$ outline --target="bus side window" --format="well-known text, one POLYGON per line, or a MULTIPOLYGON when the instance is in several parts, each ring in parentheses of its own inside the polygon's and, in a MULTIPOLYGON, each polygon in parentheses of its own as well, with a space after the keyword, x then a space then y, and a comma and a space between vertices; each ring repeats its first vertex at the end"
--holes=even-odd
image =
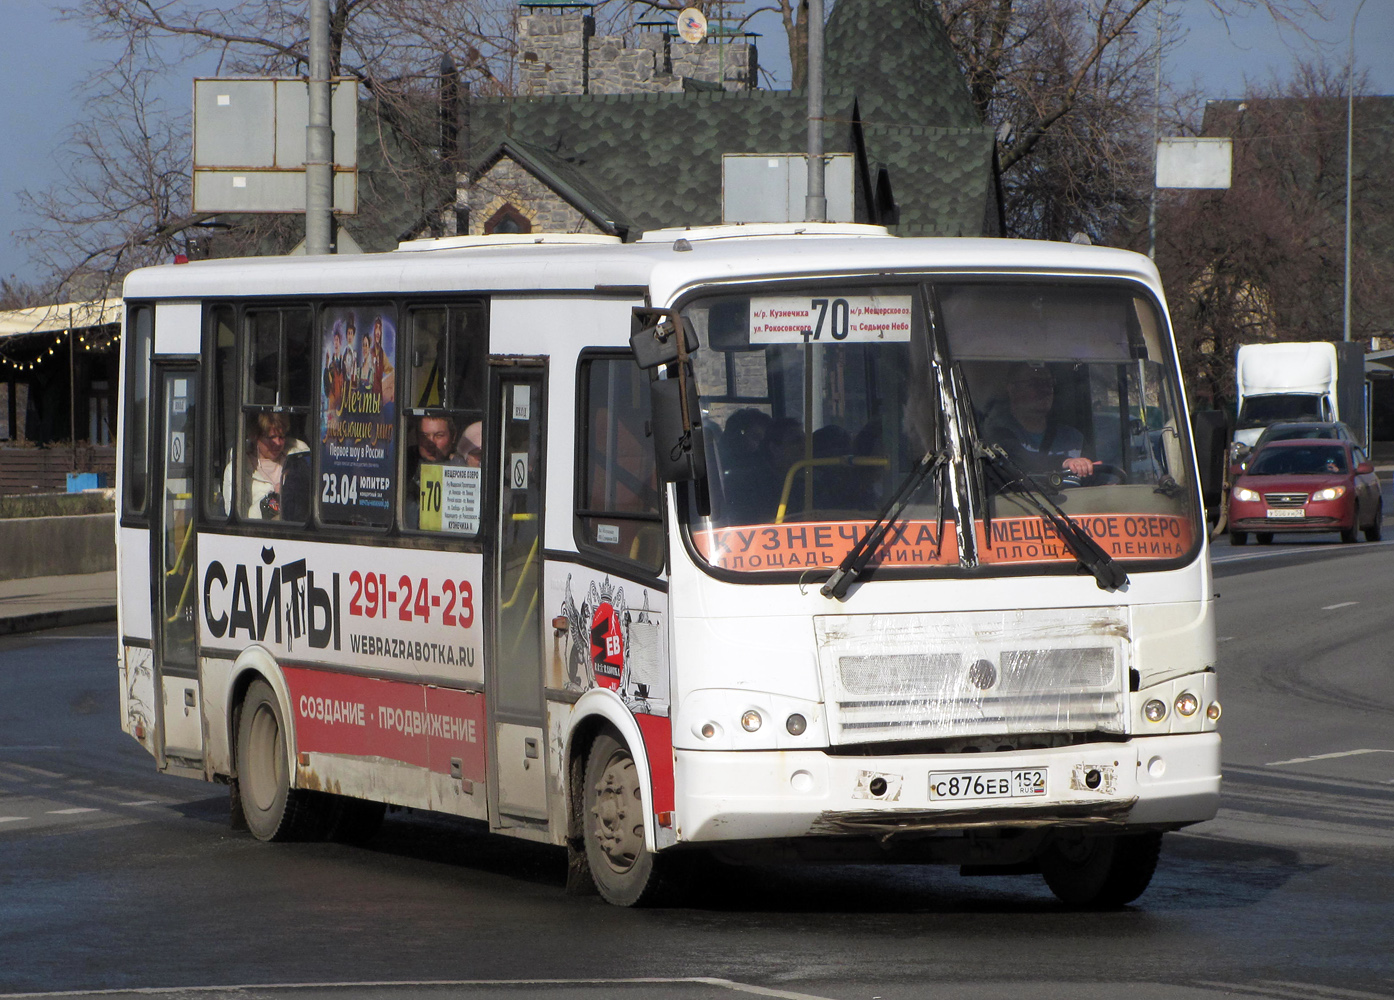
POLYGON ((149 386, 154 318, 154 306, 143 305, 130 307, 127 323, 127 393, 125 405, 124 480, 124 515, 144 515, 146 508, 149 482, 148 471, 149 443, 149 386))
POLYGON ((404 529, 467 535, 478 534, 482 491, 483 437, 487 367, 487 306, 483 302, 416 307, 409 311, 408 374, 402 420, 403 467, 401 504, 404 529))
POLYGON ((303 307, 249 309, 243 320, 247 374, 238 447, 230 451, 222 479, 225 507, 241 520, 274 521, 302 524, 307 520, 312 488, 306 426, 310 393, 310 310, 303 307), (235 505, 227 501, 235 495, 235 505))
POLYGON ((218 305, 210 308, 208 327, 209 347, 205 357, 210 359, 212 368, 207 395, 207 447, 203 455, 206 465, 204 515, 211 520, 226 521, 230 510, 230 495, 224 495, 224 474, 237 447, 238 381, 235 316, 232 306, 218 305))
POLYGON ((579 372, 582 424, 578 430, 582 437, 577 483, 575 537, 579 548, 636 564, 657 573, 665 563, 663 520, 651 438, 647 434, 650 412, 648 376, 635 365, 632 355, 582 356, 579 372))

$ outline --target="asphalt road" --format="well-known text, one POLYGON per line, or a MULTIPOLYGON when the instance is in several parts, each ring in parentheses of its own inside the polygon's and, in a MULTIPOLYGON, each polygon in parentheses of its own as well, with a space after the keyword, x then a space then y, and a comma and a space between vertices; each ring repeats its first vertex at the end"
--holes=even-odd
POLYGON ((1136 905, 1116 914, 1073 913, 1059 907, 1037 876, 964 879, 946 868, 824 866, 715 869, 689 906, 630 912, 562 893, 564 863, 559 851, 495 837, 460 821, 398 811, 367 849, 327 844, 264 845, 229 829, 223 788, 155 774, 152 760, 117 727, 115 638, 110 628, 88 627, 0 639, 0 993, 162 989, 189 997, 546 997, 550 1000, 644 997, 689 1000, 746 995, 851 998, 1198 998, 1248 996, 1288 1000, 1394 999, 1394 609, 1394 543, 1344 545, 1323 538, 1216 552, 1225 768, 1224 804, 1217 820, 1166 837, 1158 877, 1136 905))

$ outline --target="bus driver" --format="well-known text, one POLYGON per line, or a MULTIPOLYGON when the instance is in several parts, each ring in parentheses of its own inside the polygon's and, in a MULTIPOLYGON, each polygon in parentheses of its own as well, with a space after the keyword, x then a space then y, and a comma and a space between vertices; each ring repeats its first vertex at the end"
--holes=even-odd
POLYGON ((1008 373, 1006 402, 993 408, 984 425, 983 438, 1002 446, 1010 460, 1026 473, 1064 472, 1081 478, 1093 474, 1095 463, 1082 455, 1084 440, 1080 430, 1057 421, 1053 412, 1055 397, 1055 377, 1048 367, 1019 361, 1011 366, 1008 373))

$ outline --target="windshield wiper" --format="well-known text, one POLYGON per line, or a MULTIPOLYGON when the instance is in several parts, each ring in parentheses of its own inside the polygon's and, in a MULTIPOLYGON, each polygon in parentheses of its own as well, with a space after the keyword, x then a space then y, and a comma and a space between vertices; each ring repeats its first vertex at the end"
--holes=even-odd
MULTIPOLYGON (((947 456, 944 450, 926 453, 911 470, 866 533, 846 555, 819 591, 824 596, 842 600, 853 582, 859 577, 912 497, 928 477, 939 469, 946 468, 947 456)), ((939 502, 939 538, 942 545, 944 519, 943 492, 941 487, 939 502)))
POLYGON ((1057 535, 1083 568, 1095 578, 1100 589, 1115 591, 1128 584, 1129 579, 1126 573, 1094 539, 1056 503, 1054 499, 1015 464, 1000 445, 978 446, 977 457, 985 461, 998 481, 996 492, 1001 493, 1014 488, 1019 490, 1020 500, 1035 510, 1054 527, 1057 535))

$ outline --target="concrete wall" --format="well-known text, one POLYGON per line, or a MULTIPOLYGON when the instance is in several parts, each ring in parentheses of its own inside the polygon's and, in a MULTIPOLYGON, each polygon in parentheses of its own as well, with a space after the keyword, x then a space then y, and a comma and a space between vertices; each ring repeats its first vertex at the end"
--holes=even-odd
POLYGON ((74 515, 76 516, 0 519, 0 580, 100 572, 115 570, 115 514, 74 515))

